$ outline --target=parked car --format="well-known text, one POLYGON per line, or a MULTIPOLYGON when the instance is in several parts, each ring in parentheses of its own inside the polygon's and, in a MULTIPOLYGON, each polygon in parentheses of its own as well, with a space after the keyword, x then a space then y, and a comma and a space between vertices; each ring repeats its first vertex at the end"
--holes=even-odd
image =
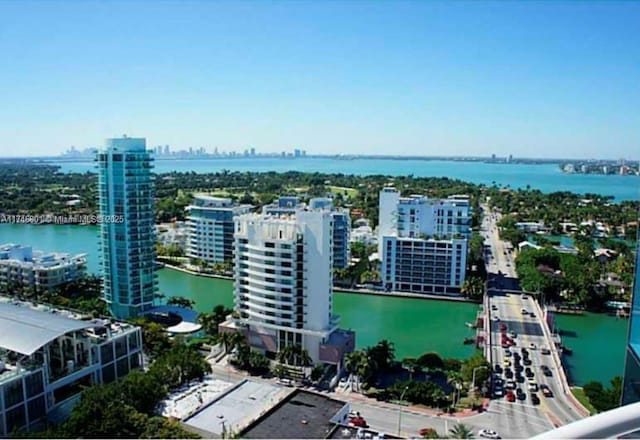
POLYGON ((512 338, 516 338, 517 336, 517 334, 513 331, 512 330, 509 334, 510 337, 512 338))
POLYGON ((482 438, 493 439, 500 439, 501 437, 495 431, 488 429, 482 429, 478 432, 478 436, 482 438))
POLYGON ((499 364, 495 364, 494 368, 494 372, 498 374, 502 374, 503 370, 502 366, 499 364))
POLYGON ((513 354, 510 349, 509 350, 508 348, 504 350, 504 355, 507 357, 511 357, 513 354))
POLYGON ((522 389, 518 388, 516 391, 516 395, 517 399, 522 401, 526 399, 526 394, 522 389))
POLYGON ((545 397, 549 397, 549 398, 553 397, 553 393, 547 385, 543 384, 541 384, 539 388, 545 397))
POLYGON ((544 346, 542 346, 540 350, 541 354, 546 355, 550 355, 551 353, 550 349, 544 346))
POLYGON ((521 295, 521 299, 526 300, 529 298, 527 295, 523 294, 521 295))
POLYGON ((523 309, 525 308, 521 309, 521 314, 524 315, 528 315, 529 312, 525 309, 523 309))
POLYGON ((534 343, 530 343, 529 345, 529 349, 531 350, 535 350, 536 349, 536 345, 534 343))
POLYGON ((525 376, 528 378, 532 378, 536 375, 535 374, 531 368, 527 367, 525 370, 525 376))
POLYGON ((508 391, 506 395, 506 400, 509 402, 515 402, 516 398, 515 393, 514 395, 513 391, 508 391))
POLYGON ((535 392, 538 391, 538 386, 536 382, 529 382, 528 387, 527 387, 529 391, 535 392))
POLYGON ((506 384, 506 389, 511 390, 515 389, 516 387, 516 385, 514 381, 512 380, 508 380, 506 384))
POLYGON ((536 393, 531 393, 531 400, 533 405, 539 405, 540 403, 540 399, 536 393))
POLYGON ((509 367, 511 366, 511 362, 509 360, 505 359, 503 362, 504 367, 509 367))
POLYGON ((550 368, 548 366, 542 365, 541 368, 543 372, 544 375, 548 377, 552 377, 552 372, 550 368))
POLYGON ((530 366, 532 365, 532 361, 527 357, 524 359, 523 360, 523 364, 526 366, 530 366))

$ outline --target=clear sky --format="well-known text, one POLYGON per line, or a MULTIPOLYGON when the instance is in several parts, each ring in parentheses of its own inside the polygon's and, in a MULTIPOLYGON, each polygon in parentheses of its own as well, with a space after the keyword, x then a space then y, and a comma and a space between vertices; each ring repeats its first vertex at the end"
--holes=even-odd
POLYGON ((312 153, 459 155, 507 155, 535 157, 573 157, 640 158, 640 2, 454 2, 336 1, 226 2, 220 1, 60 2, 0 0, 0 156, 57 154, 73 145, 79 148, 102 145, 104 138, 124 134, 147 137, 149 145, 242 149, 251 146, 263 152, 301 147, 312 153))

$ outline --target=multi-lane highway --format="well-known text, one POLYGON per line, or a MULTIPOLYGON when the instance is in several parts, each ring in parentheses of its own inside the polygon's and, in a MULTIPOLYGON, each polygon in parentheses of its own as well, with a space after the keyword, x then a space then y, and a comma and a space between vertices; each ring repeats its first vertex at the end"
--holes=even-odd
POLYGON ((513 417, 516 424, 521 418, 519 414, 525 417, 545 418, 554 425, 565 424, 583 417, 577 408, 566 385, 557 354, 547 330, 543 325, 542 310, 533 298, 520 292, 515 267, 513 253, 505 243, 500 240, 496 224, 500 217, 498 213, 490 213, 485 206, 485 214, 481 232, 485 238, 485 253, 489 275, 488 287, 489 305, 491 360, 498 371, 502 370, 498 382, 498 400, 504 409, 506 417, 513 417), (506 395, 510 391, 516 395, 515 402, 508 402, 506 395), (547 386, 551 393, 545 396, 540 386, 547 386), (519 389, 522 393, 516 394, 519 389))

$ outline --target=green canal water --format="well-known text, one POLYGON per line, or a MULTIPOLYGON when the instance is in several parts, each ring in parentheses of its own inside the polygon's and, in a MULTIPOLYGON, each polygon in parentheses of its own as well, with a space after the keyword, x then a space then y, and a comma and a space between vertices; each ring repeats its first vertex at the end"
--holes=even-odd
MULTIPOLYGON (((463 339, 473 333, 464 324, 474 319, 477 309, 477 305, 435 300, 425 300, 352 294, 336 292, 334 296, 334 311, 342 317, 341 327, 355 329, 358 348, 371 345, 382 339, 387 339, 395 343, 398 358, 417 356, 427 351, 435 351, 446 357, 464 358, 472 354, 474 349, 462 344, 463 339)), ((567 358, 570 373, 575 383, 579 385, 592 379, 605 382, 622 373, 628 321, 604 315, 586 314, 582 316, 557 316, 557 324, 560 329, 573 332, 564 337, 565 344, 573 349, 574 355, 567 358)), ((98 237, 96 228, 88 226, 21 225, 3 224, 0 228, 0 243, 18 243, 32 246, 36 249, 87 254, 89 271, 95 273, 99 271, 97 256, 98 237)), ((159 272, 159 290, 167 296, 185 296, 194 299, 197 311, 209 311, 217 304, 232 305, 232 281, 199 277, 168 269, 164 269, 159 272)))

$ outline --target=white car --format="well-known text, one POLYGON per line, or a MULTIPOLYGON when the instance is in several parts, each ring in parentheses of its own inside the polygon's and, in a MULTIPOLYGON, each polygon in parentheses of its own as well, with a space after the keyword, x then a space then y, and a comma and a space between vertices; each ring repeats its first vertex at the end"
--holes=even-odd
POLYGON ((502 438, 498 435, 498 433, 492 430, 488 429, 482 429, 478 432, 478 436, 482 438, 493 439, 498 439, 502 438))
POLYGON ((530 343, 529 345, 529 349, 534 350, 536 350, 536 345, 534 343, 530 343))
POLYGON ((348 378, 346 377, 342 378, 341 378, 339 382, 339 387, 342 388, 346 388, 348 384, 348 378))
POLYGON ((533 392, 537 392, 538 391, 538 387, 537 383, 532 381, 533 382, 529 382, 528 386, 528 390, 533 392))

